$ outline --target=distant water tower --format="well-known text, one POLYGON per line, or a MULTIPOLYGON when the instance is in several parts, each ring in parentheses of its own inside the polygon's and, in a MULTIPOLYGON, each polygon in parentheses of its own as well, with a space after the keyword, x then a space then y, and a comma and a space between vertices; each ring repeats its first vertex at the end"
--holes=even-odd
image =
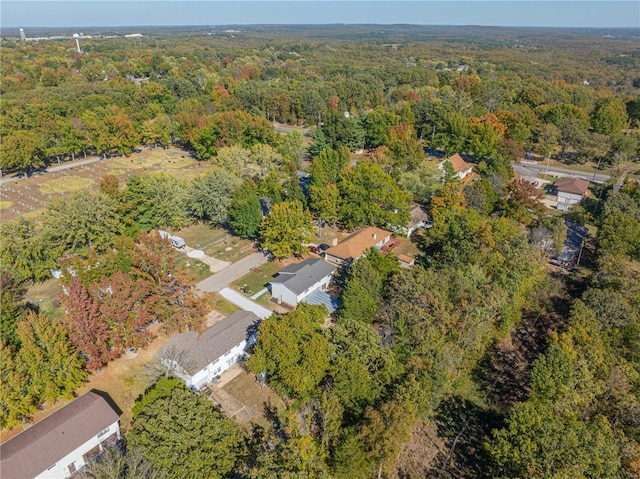
POLYGON ((23 28, 21 28, 19 29, 20 35, 20 37, 22 41, 26 41, 26 35, 23 28))
POLYGON ((77 47, 77 51, 78 53, 82 53, 81 48, 80 50, 79 39, 79 34, 75 33, 74 35, 73 33, 73 39, 74 37, 77 47))

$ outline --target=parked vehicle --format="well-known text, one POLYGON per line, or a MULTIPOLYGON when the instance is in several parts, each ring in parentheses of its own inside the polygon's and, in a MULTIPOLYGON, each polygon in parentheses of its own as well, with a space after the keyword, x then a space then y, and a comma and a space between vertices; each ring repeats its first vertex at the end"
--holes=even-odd
POLYGON ((171 245, 176 248, 180 249, 185 247, 186 245, 185 241, 183 238, 173 235, 170 233, 166 231, 162 230, 158 230, 158 232, 161 238, 165 239, 169 239, 171 245))

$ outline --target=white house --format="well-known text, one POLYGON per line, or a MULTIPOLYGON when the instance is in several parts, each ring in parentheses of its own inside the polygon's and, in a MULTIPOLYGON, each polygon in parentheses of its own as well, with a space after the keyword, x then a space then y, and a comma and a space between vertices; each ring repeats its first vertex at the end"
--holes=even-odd
POLYGON ((319 258, 311 258, 305 260, 300 263, 290 265, 279 271, 276 277, 270 282, 271 288, 271 294, 278 302, 296 306, 315 291, 323 291, 327 289, 333 278, 335 267, 319 258))
POLYGON ((573 205, 581 203, 583 199, 588 193, 589 181, 578 178, 564 178, 555 182, 554 186, 557 193, 557 210, 566 211, 573 205))
POLYGON ((245 348, 255 343, 257 330, 260 319, 253 312, 239 310, 201 333, 191 331, 173 336, 158 352, 158 357, 192 388, 198 389, 214 379, 247 355, 245 348))
POLYGON ((431 219, 425 207, 417 203, 413 203, 410 212, 410 220, 407 226, 395 229, 394 232, 405 235, 408 239, 416 230, 424 228, 429 228, 432 226, 431 219))
POLYGON ((457 153, 444 160, 437 165, 439 169, 444 171, 444 167, 445 163, 449 162, 458 177, 462 181, 473 172, 473 164, 467 162, 457 153))
POLYGON ((27 478, 48 479, 64 479, 82 469, 94 457, 98 455, 106 448, 120 440, 119 416, 103 397, 93 392, 88 392, 54 413, 30 427, 15 437, 0 446, 0 469, 2 477, 17 479, 27 478))

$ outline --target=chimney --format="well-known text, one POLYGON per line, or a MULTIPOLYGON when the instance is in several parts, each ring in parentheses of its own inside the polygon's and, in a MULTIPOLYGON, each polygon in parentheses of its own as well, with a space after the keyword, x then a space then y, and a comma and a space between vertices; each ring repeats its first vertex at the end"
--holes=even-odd
POLYGON ((373 239, 376 240, 377 238, 377 233, 374 232, 373 235, 373 239))
POLYGON ((338 240, 337 237, 333 237, 331 242, 332 246, 336 246, 338 244, 338 240))

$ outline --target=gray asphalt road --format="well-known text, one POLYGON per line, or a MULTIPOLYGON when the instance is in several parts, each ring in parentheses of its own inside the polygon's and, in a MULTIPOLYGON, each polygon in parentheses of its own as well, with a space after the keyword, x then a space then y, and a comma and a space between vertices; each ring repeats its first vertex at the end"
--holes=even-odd
POLYGON ((546 164, 535 162, 526 162, 524 161, 519 164, 514 164, 513 167, 519 173, 524 176, 535 176, 538 174, 547 174, 564 177, 568 177, 581 178, 594 183, 603 183, 610 179, 609 175, 596 173, 594 177, 594 172, 587 172, 563 168, 551 167, 547 168, 546 164))
POLYGON ((204 292, 218 292, 234 281, 249 273, 252 268, 258 268, 267 262, 268 258, 262 253, 258 252, 244 258, 228 266, 217 273, 205 279, 197 284, 197 288, 204 292))
POLYGON ((285 125, 274 123, 273 125, 275 130, 281 132, 289 132, 294 130, 298 130, 299 131, 305 136, 310 136, 310 130, 306 129, 302 129, 290 127, 285 125))

